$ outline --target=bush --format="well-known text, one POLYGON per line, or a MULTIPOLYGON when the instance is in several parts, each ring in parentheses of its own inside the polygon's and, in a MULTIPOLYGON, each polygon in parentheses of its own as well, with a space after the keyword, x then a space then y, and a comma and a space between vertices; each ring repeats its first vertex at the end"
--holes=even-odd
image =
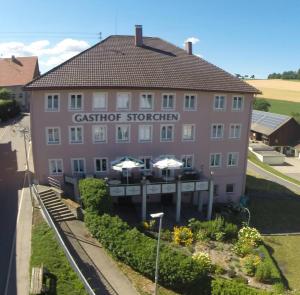
MULTIPOLYGON (((140 232, 135 228, 131 229, 126 222, 122 221, 119 217, 113 217, 106 214, 99 216, 94 212, 88 211, 85 215, 85 221, 93 236, 98 239, 105 248, 116 258, 128 265, 148 278, 154 279, 155 269, 156 248, 157 244, 156 240, 146 236, 140 232)), ((159 276, 159 280, 162 285, 178 290, 183 291, 187 290, 192 287, 201 280, 207 278, 207 270, 200 265, 189 256, 169 246, 162 244, 160 250, 160 258, 159 265, 160 271, 159 276)))
POLYGON ((104 180, 91 178, 86 178, 79 181, 79 187, 81 198, 83 202, 84 208, 87 210, 94 211, 100 214, 109 213, 112 209, 112 200, 110 196, 107 191, 107 186, 104 180))
POLYGON ((259 264, 256 270, 255 275, 256 280, 263 283, 271 283, 272 281, 272 266, 267 262, 263 262, 259 264))
POLYGON ((259 245, 259 244, 262 240, 262 238, 260 234, 256 228, 253 228, 246 226, 242 228, 241 228, 238 233, 238 237, 239 241, 251 244, 255 247, 259 245))
POLYGON ((241 257, 245 257, 245 256, 250 254, 253 253, 254 249, 254 245, 248 241, 247 242, 245 241, 238 240, 236 244, 234 245, 233 249, 235 253, 236 254, 241 257))
POLYGON ((12 93, 9 89, 3 88, 1 89, 0 90, 0 100, 10 100, 12 97, 12 93))
POLYGON ((246 256, 241 260, 242 269, 246 274, 250 276, 254 276, 257 268, 258 266, 261 262, 261 258, 257 255, 253 254, 250 254, 246 256))
POLYGON ((189 220, 188 225, 198 240, 205 240, 207 239, 221 241, 221 240, 230 241, 236 238, 237 237, 238 227, 234 224, 226 222, 225 221, 222 217, 219 217, 214 220, 202 222, 193 218, 189 220))
POLYGON ((193 242, 193 234, 190 228, 183 226, 181 227, 174 227, 173 238, 173 239, 175 243, 176 244, 184 246, 188 246, 192 244, 193 242))
POLYGON ((3 121, 5 121, 16 116, 20 111, 20 109, 15 100, 1 100, 0 98, 0 122, 3 121))
POLYGON ((269 292, 252 288, 248 286, 243 283, 234 281, 235 280, 228 280, 220 278, 218 278, 214 280, 213 279, 211 288, 212 286, 211 294, 214 295, 264 295, 271 294, 269 292))
POLYGON ((212 268, 212 262, 210 256, 206 253, 202 252, 198 252, 198 253, 193 254, 192 258, 203 268, 209 272, 211 272, 212 268))

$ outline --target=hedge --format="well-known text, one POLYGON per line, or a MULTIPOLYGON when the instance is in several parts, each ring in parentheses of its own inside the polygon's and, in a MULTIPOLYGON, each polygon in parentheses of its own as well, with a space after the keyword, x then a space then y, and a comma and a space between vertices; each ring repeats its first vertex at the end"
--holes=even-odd
POLYGON ((0 122, 3 121, 5 121, 16 116, 20 111, 20 109, 15 100, 0 100, 0 122))
MULTIPOLYGON (((99 216, 95 212, 87 211, 85 215, 85 222, 93 236, 98 239, 105 248, 116 258, 123 262, 150 279, 154 280, 155 269, 156 247, 157 245, 156 240, 146 236, 135 228, 130 228, 128 224, 116 216, 113 217, 106 214, 99 216)), ((159 283, 166 287, 183 292, 193 288, 197 283, 208 279, 207 271, 203 268, 190 256, 186 255, 178 250, 166 245, 161 245, 160 251, 159 272, 159 283)))
POLYGON ((237 282, 233 280, 229 280, 221 278, 216 278, 216 279, 212 281, 211 288, 211 295, 267 295, 274 294, 267 291, 255 289, 255 288, 248 287, 248 286, 242 283, 237 282))

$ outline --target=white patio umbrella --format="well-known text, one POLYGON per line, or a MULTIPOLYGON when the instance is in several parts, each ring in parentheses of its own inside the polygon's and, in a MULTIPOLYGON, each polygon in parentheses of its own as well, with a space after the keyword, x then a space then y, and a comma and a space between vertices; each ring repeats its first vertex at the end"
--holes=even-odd
MULTIPOLYGON (((161 157, 154 162, 153 166, 157 168, 162 170, 164 169, 169 170, 173 170, 182 168, 183 164, 182 161, 180 161, 172 157, 161 157)), ((166 180, 167 182, 167 178, 166 176, 166 180)))
POLYGON ((145 166, 144 165, 144 164, 141 160, 135 159, 136 158, 126 156, 118 159, 112 162, 111 163, 113 170, 120 171, 124 170, 122 169, 127 169, 127 185, 128 183, 128 169, 136 168, 145 166))

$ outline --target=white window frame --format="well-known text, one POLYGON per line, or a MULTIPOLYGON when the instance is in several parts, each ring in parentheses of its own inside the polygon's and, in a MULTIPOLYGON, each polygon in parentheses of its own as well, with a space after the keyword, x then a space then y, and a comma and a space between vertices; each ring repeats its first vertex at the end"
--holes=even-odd
POLYGON ((221 168, 222 166, 222 153, 210 153, 209 158, 209 167, 212 168, 221 168), (219 165, 211 165, 211 157, 213 156, 217 156, 215 155, 220 155, 220 161, 219 165))
POLYGON ((184 154, 186 155, 181 155, 181 160, 183 163, 182 169, 183 168, 185 170, 192 170, 194 167, 194 155, 192 154, 184 154), (191 157, 192 161, 192 163, 191 167, 186 167, 185 168, 183 159, 188 157, 191 157))
POLYGON ((71 159, 71 164, 72 174, 85 174, 86 172, 86 162, 85 158, 71 158, 70 161, 71 159), (78 172, 74 171, 74 163, 75 159, 76 161, 83 160, 83 167, 84 169, 83 168, 84 171, 82 172, 78 172))
POLYGON ((229 126, 229 139, 240 139, 241 137, 242 128, 242 124, 238 123, 231 123, 229 126), (239 126, 239 134, 238 138, 236 135, 235 137, 236 130, 236 126, 239 126), (231 129, 234 125, 234 134, 231 134, 231 129))
POLYGON ((129 92, 118 92, 116 96, 116 110, 119 111, 127 111, 131 110, 131 93, 129 92), (120 97, 120 95, 123 95, 126 94, 128 95, 128 106, 127 108, 123 108, 118 106, 118 100, 120 97))
POLYGON ((92 109, 96 111, 107 111, 107 101, 108 93, 106 92, 93 92, 92 97, 92 109), (104 107, 95 107, 95 99, 97 94, 100 95, 98 94, 104 95, 104 99, 105 105, 104 107))
POLYGON ((173 142, 174 140, 174 135, 175 129, 174 124, 161 124, 160 127, 160 142, 173 142), (169 139, 163 139, 162 136, 162 131, 163 127, 167 127, 170 126, 172 127, 172 137, 169 141, 169 139))
POLYGON ((68 110, 71 111, 80 111, 84 110, 84 97, 83 93, 77 92, 72 93, 74 92, 68 94, 68 110), (75 95, 76 97, 76 105, 78 104, 78 100, 77 102, 78 97, 76 96, 81 95, 81 108, 76 107, 74 108, 71 107, 71 99, 72 95, 75 95))
MULTIPOLYGON (((197 107, 198 107, 197 103, 198 97, 197 99, 197 94, 193 93, 185 93, 183 99, 183 110, 186 111, 197 111, 197 107), (189 100, 191 96, 194 96, 195 98, 195 103, 194 108, 188 107, 186 107, 185 102, 187 97, 189 97, 189 100)), ((189 104, 190 106, 190 101, 189 104)))
POLYGON ((239 152, 229 152, 227 155, 227 166, 230 167, 236 167, 238 166, 239 158, 239 152), (236 163, 234 164, 230 164, 229 162, 230 156, 231 156, 234 155, 236 156, 236 163))
POLYGON ((151 163, 152 159, 152 156, 139 156, 140 161, 141 160, 145 159, 149 159, 150 161, 150 167, 149 169, 142 167, 141 166, 140 171, 144 172, 145 170, 145 172, 148 171, 152 171, 153 167, 151 163))
MULTIPOLYGON (((75 125, 73 126, 69 126, 69 144, 83 144, 84 142, 84 129, 82 125, 75 125), (79 142, 72 142, 71 133, 71 128, 81 128, 82 141, 81 142, 77 141, 79 142)), ((78 135, 75 136, 78 137, 78 135)))
POLYGON ((142 92, 141 94, 140 92, 139 101, 139 108, 140 110, 149 111, 154 109, 154 93, 150 92, 142 92), (141 106, 143 105, 141 103, 143 95, 151 95, 152 97, 152 104, 151 108, 146 108, 141 106))
POLYGON ((139 125, 138 128, 138 142, 141 143, 151 143, 153 139, 153 125, 147 124, 141 124, 143 125, 139 125), (150 139, 148 140, 142 140, 140 137, 140 128, 145 127, 145 126, 150 127, 150 139))
POLYGON ((232 111, 239 112, 243 111, 244 109, 244 96, 240 95, 234 95, 232 98, 232 111), (240 98, 241 98, 241 108, 234 108, 234 101, 237 97, 237 99, 240 98))
POLYGON ((94 172, 98 174, 98 173, 100 174, 101 173, 105 173, 105 174, 109 172, 109 162, 107 157, 95 157, 94 160, 94 172), (98 160, 100 160, 101 164, 100 162, 101 169, 102 167, 102 161, 105 160, 106 160, 106 170, 97 171, 97 167, 96 162, 98 160))
POLYGON ((116 138, 115 136, 116 140, 116 143, 130 143, 131 141, 131 125, 129 124, 118 124, 115 129, 116 135, 115 134, 116 138), (124 127, 122 126, 127 126, 128 128, 128 140, 119 140, 118 137, 118 127, 124 127))
POLYGON ((94 144, 100 144, 107 143, 107 125, 99 124, 95 125, 92 125, 92 139, 94 144), (97 127, 104 127, 105 129, 105 140, 103 141, 97 141, 95 140, 94 131, 96 128, 97 127))
POLYGON ((46 127, 46 144, 49 145, 60 145, 61 143, 61 131, 60 127, 54 126, 56 127, 46 127), (57 129, 58 131, 59 141, 56 143, 57 142, 53 143, 49 142, 49 130, 51 130, 52 129, 57 129))
POLYGON ((170 111, 175 110, 176 106, 176 94, 174 93, 162 93, 161 96, 161 109, 165 111, 170 111), (170 100, 170 96, 173 96, 173 106, 171 107, 167 106, 169 107, 164 107, 164 96, 167 96, 167 100, 169 104, 170 100))
POLYGON ((54 176, 59 176, 63 175, 64 171, 63 159, 48 159, 49 175, 54 176), (51 161, 55 161, 56 171, 57 169, 57 162, 59 161, 61 162, 61 166, 62 170, 61 172, 57 172, 53 173, 51 167, 51 161))
POLYGON ((214 96, 213 103, 213 107, 214 111, 226 111, 227 97, 226 95, 222 94, 215 94, 214 96), (216 107, 215 104, 217 97, 224 97, 224 107, 222 108, 218 107, 220 106, 216 107))
POLYGON ((224 124, 222 123, 214 123, 212 124, 211 125, 211 133, 210 135, 212 136, 210 136, 212 140, 219 140, 224 138, 224 124), (218 131, 218 127, 222 126, 221 127, 222 132, 221 136, 214 136, 214 129, 215 125, 218 131))
POLYGON ((196 129, 196 125, 194 124, 183 124, 182 127, 182 141, 187 142, 194 142, 195 140, 196 129), (193 130, 192 138, 190 139, 185 139, 184 136, 184 130, 185 126, 192 126, 192 132, 193 130))
POLYGON ((60 94, 58 93, 46 93, 45 95, 45 99, 44 104, 45 102, 45 109, 44 107, 45 112, 60 112, 60 94), (52 107, 54 103, 53 102, 54 96, 58 96, 58 107, 57 109, 53 108, 48 108, 48 97, 51 96, 52 98, 52 107))

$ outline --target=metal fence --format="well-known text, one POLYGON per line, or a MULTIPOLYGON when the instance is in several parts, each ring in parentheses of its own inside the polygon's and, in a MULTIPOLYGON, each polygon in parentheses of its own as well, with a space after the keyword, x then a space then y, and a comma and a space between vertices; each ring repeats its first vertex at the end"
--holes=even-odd
POLYGON ((46 208, 40 198, 36 185, 33 185, 33 190, 37 200, 49 225, 51 226, 55 233, 55 235, 67 258, 71 266, 76 273, 79 277, 82 282, 83 283, 86 290, 90 295, 96 295, 96 294, 89 284, 87 280, 79 268, 68 249, 65 244, 56 226, 46 208))

